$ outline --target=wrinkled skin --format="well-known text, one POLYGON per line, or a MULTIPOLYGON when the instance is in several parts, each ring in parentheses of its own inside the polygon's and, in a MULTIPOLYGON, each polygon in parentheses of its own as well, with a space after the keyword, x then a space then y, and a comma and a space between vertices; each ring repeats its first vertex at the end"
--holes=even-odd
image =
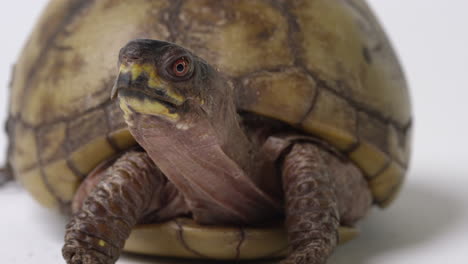
POLYGON ((86 179, 74 201, 75 215, 67 227, 66 243, 63 252, 67 263, 79 264, 115 263, 133 226, 139 223, 157 222, 183 215, 190 216, 199 223, 221 225, 258 225, 270 220, 285 217, 290 249, 289 255, 282 263, 301 264, 324 264, 338 242, 338 225, 351 226, 364 215, 371 204, 371 194, 360 171, 351 163, 319 141, 305 137, 300 140, 288 136, 298 133, 287 128, 280 129, 280 135, 272 128, 266 133, 257 133, 259 125, 248 126, 236 111, 233 88, 222 75, 204 61, 182 47, 165 42, 149 40, 136 40, 128 44, 120 51, 119 62, 120 73, 112 92, 112 98, 118 98, 129 129, 143 150, 129 152, 95 172, 86 179), (264 185, 265 179, 276 184, 264 185), (276 197, 279 192, 285 197, 276 197))

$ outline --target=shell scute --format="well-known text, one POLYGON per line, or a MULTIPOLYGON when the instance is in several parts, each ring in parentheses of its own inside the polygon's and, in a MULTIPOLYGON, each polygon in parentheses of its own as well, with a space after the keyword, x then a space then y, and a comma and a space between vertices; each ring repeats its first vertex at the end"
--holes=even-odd
POLYGON ((288 46, 288 24, 281 12, 266 1, 256 0, 247 0, 226 2, 213 0, 206 1, 189 0, 184 2, 180 10, 180 22, 175 42, 192 49, 197 54, 211 63, 218 66, 222 71, 229 75, 238 77, 250 73, 280 66, 292 66, 294 61, 291 51, 288 46))
POLYGON ((333 142, 336 147, 341 150, 347 150, 357 143, 357 137, 356 133, 357 129, 357 115, 355 109, 345 100, 337 96, 333 93, 325 89, 321 89, 314 105, 304 119, 301 124, 304 129, 310 133, 318 136, 330 142, 333 142))
POLYGON ((44 176, 49 186, 49 191, 54 194, 55 198, 64 204, 70 204, 79 185, 82 179, 72 171, 68 165, 66 160, 59 160, 59 161, 52 163, 48 165, 44 168, 44 176))
POLYGON ((37 147, 41 150, 39 154, 42 163, 46 164, 53 161, 61 159, 67 154, 65 147, 66 141, 66 123, 62 122, 58 122, 60 123, 53 124, 49 126, 45 126, 38 129, 37 136, 37 147))
POLYGON ((316 84, 312 78, 298 68, 290 68, 277 71, 270 71, 260 72, 253 74, 242 80, 244 88, 241 92, 246 93, 238 96, 242 98, 239 101, 240 107, 259 114, 291 123, 301 123, 305 115, 312 106, 313 102, 312 98, 316 96, 317 91, 316 84), (303 100, 303 98, 308 98, 308 100, 303 100))

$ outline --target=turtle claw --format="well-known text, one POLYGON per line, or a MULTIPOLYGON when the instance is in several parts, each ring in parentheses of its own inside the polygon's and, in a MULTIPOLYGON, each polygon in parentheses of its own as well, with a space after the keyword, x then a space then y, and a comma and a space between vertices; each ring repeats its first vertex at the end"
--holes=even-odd
POLYGON ((77 254, 73 256, 70 262, 70 264, 105 264, 98 259, 96 259, 89 255, 77 255, 77 254))
POLYGON ((82 248, 69 247, 65 247, 63 250, 63 255, 65 259, 67 264, 110 264, 112 263, 108 261, 106 257, 97 252, 91 250, 87 250, 82 248))

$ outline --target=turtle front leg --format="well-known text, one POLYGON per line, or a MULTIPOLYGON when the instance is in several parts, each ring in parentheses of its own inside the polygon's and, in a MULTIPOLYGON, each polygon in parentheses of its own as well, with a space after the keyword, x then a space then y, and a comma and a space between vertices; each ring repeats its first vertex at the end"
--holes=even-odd
MULTIPOLYGON (((167 200, 174 197, 168 197, 168 182, 146 153, 133 151, 124 155, 111 166, 90 178, 92 189, 83 197, 75 197, 82 203, 67 226, 65 238, 65 244, 62 251, 65 259, 69 264, 112 264, 117 260, 132 229, 138 223, 156 219, 151 213, 163 207, 167 200)), ((175 194, 175 190, 169 190, 171 196, 175 194)), ((172 213, 175 215, 179 212, 175 209, 172 213)), ((165 217, 172 217, 170 214, 165 217)))
POLYGON ((371 204, 371 196, 366 183, 360 172, 352 164, 341 161, 320 147, 309 143, 301 143, 293 146, 289 153, 285 156, 282 166, 282 176, 286 205, 286 222, 290 251, 289 255, 281 264, 325 264, 338 242, 338 229, 341 224, 351 225, 365 214, 371 204))

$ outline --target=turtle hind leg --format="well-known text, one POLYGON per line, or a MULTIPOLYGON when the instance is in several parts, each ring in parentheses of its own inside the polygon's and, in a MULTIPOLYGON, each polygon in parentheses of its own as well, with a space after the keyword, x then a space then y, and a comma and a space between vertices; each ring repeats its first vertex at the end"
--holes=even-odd
POLYGON ((338 230, 342 219, 351 224, 365 214, 371 204, 371 195, 360 172, 351 165, 340 161, 328 152, 317 146, 309 143, 298 143, 292 147, 289 153, 285 155, 282 165, 282 176, 286 207, 286 223, 290 253, 286 259, 281 264, 324 264, 333 251, 339 241, 338 230), (349 202, 345 200, 357 196, 349 202), (347 187, 354 189, 344 191, 347 187))
POLYGON ((112 264, 117 260, 132 228, 139 222, 147 220, 148 216, 153 219, 154 215, 150 214, 159 209, 164 200, 164 196, 167 185, 167 180, 151 160, 146 153, 131 151, 124 155, 107 168, 100 171, 98 176, 94 177, 96 184, 82 197, 78 198, 82 201, 66 228, 65 243, 62 252, 65 259, 69 264, 112 264))
POLYGON ((8 165, 3 168, 0 168, 0 186, 1 186, 10 181, 13 180, 13 174, 9 165, 8 165))

